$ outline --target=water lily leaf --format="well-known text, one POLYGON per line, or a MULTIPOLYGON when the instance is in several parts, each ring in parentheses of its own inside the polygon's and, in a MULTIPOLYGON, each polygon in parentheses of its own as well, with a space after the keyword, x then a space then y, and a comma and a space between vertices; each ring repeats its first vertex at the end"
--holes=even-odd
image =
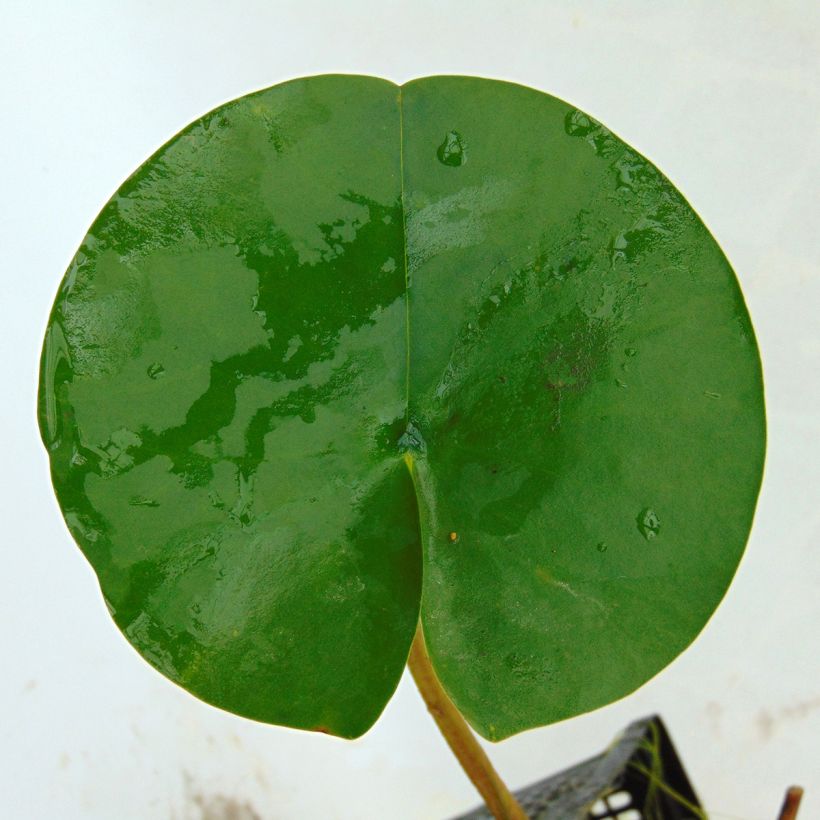
POLYGON ((162 673, 210 703, 256 720, 355 737, 375 722, 401 675, 420 612, 433 665, 454 701, 476 729, 491 740, 595 708, 630 692, 666 665, 696 636, 726 591, 748 535, 761 475, 765 436, 761 373, 753 332, 735 277, 717 245, 684 199, 654 167, 590 117, 545 94, 502 82, 456 77, 428 78, 402 87, 375 78, 332 76, 293 81, 227 104, 186 128, 145 163, 104 207, 68 270, 54 305, 43 350, 39 414, 57 496, 70 531, 95 569, 113 618, 137 650, 162 673))
POLYGON ((224 106, 190 126, 145 163, 119 190, 96 220, 68 272, 52 312, 43 359, 40 414, 57 494, 71 532, 96 570, 113 617, 131 643, 162 673, 212 704, 258 720, 349 736, 361 735, 377 718, 401 676, 418 616, 421 571, 416 504, 410 477, 396 454, 396 432, 406 413, 405 284, 398 111, 394 85, 367 78, 326 77, 289 83, 224 106))
POLYGON ((470 723, 491 740, 591 710, 631 692, 675 658, 696 636, 725 594, 747 540, 760 482, 765 444, 763 389, 755 338, 738 284, 724 255, 687 202, 658 170, 594 119, 556 99, 520 86, 454 77, 413 82, 403 90, 404 168, 410 282, 410 415, 425 441, 425 453, 415 460, 425 555, 422 617, 431 658, 443 683, 470 723), (459 134, 462 164, 452 168, 435 157, 433 148, 459 134))

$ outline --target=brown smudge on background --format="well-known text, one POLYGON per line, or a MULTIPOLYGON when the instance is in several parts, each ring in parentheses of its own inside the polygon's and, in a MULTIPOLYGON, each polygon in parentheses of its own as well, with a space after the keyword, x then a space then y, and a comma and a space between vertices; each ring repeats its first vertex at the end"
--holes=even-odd
POLYGON ((710 723, 710 728, 712 732, 716 737, 720 737, 721 735, 720 721, 723 713, 723 707, 718 701, 709 701, 706 706, 706 713, 710 723))
POLYGON ((193 803, 201 810, 201 820, 262 820, 261 815, 256 812, 248 802, 241 802, 236 799, 217 794, 209 796, 194 794, 192 798, 193 803))
MULTIPOLYGON (((253 807, 249 801, 245 801, 218 793, 212 794, 205 794, 193 785, 193 777, 185 770, 183 773, 186 797, 189 807, 194 808, 196 820, 263 820, 262 816, 253 807)), ((187 817, 191 816, 187 812, 182 816, 187 817)))
POLYGON ((772 738, 780 723, 795 720, 802 720, 815 710, 820 708, 820 696, 803 701, 796 701, 791 705, 783 707, 774 714, 762 708, 757 715, 756 722, 762 741, 766 742, 772 738))

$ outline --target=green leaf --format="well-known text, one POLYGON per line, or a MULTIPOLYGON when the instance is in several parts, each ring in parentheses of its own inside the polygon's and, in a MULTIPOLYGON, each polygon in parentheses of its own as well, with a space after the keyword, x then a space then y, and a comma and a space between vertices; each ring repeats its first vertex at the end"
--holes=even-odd
POLYGON ((375 78, 327 76, 289 82, 223 106, 184 130, 143 165, 102 210, 66 275, 49 322, 42 363, 40 421, 57 495, 70 530, 95 569, 112 615, 131 643, 162 673, 212 704, 258 720, 355 737, 375 722, 401 675, 420 612, 433 665, 449 694, 476 730, 492 740, 586 711, 626 695, 665 666, 694 639, 725 593, 748 537, 762 470, 765 438, 762 380, 755 339, 737 282, 723 254, 688 204, 654 167, 590 117, 545 94, 507 83, 459 77, 429 78, 398 87, 375 78))
POLYGON ((426 441, 426 456, 415 460, 425 549, 423 616, 430 657, 448 692, 473 726, 491 740, 597 708, 631 692, 675 658, 696 636, 725 593, 747 540, 761 477, 765 439, 763 388, 755 339, 737 282, 723 254, 689 205, 657 169, 594 120, 560 101, 520 86, 462 78, 437 78, 409 84, 404 93, 404 152, 410 276, 410 415, 426 441), (464 162, 455 169, 433 159, 433 147, 453 131, 461 135, 464 162))

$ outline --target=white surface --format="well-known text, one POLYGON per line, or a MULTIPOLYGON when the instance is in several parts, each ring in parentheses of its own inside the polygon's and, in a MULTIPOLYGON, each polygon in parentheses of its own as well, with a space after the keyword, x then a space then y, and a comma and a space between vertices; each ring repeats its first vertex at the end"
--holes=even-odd
POLYGON ((334 71, 369 73, 398 81, 436 73, 467 73, 515 80, 566 98, 594 115, 661 167, 703 216, 738 271, 762 350, 768 397, 769 451, 762 496, 747 555, 724 603, 694 647, 635 695, 587 716, 516 737, 488 750, 511 786, 523 785, 599 751, 631 719, 657 711, 665 716, 699 793, 716 818, 774 819, 785 787, 794 781, 808 788, 802 818, 820 818, 820 504, 820 243, 818 239, 820 14, 816 2, 563 3, 462 1, 354 2, 11 2, 0 0, 0 242, 2 262, 0 385, 2 568, 0 575, 0 815, 7 818, 234 820, 261 818, 437 818, 468 808, 477 801, 406 678, 375 729, 353 743, 245 722, 201 704, 160 677, 131 650, 108 618, 92 573, 64 528, 52 495, 35 424, 36 367, 46 315, 63 271, 97 211, 126 176, 172 133, 221 102, 291 77, 334 71))

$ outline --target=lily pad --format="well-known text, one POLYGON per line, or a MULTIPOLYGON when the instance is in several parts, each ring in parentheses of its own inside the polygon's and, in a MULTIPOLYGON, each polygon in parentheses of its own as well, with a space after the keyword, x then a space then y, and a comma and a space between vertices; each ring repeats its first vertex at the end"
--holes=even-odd
POLYGON ((63 280, 49 323, 42 358, 39 416, 58 499, 70 531, 96 571, 112 616, 129 641, 158 671, 215 706, 258 720, 355 738, 372 726, 398 683, 420 614, 434 668, 457 706, 480 733, 493 740, 593 709, 629 693, 665 666, 694 639, 724 595, 747 540, 761 477, 765 440, 762 379, 754 335, 736 279, 722 252, 690 206, 658 170, 594 119, 552 96, 512 84, 464 77, 432 77, 398 87, 376 77, 320 76, 286 83, 221 106, 176 135, 123 184, 95 221, 63 280))

